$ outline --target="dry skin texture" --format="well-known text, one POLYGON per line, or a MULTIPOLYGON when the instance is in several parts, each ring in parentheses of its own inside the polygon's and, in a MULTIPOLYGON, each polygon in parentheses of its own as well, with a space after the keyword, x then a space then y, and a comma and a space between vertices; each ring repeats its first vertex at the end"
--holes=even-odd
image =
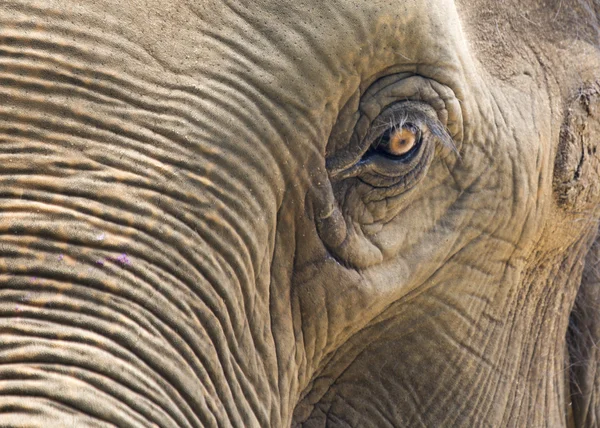
POLYGON ((285 427, 594 427, 600 423, 600 291, 598 228, 600 193, 600 7, 598 0, 367 0, 94 0, 2 0, 0 7, 0 427, 285 427), (399 144, 396 135, 409 136, 409 144, 399 144))

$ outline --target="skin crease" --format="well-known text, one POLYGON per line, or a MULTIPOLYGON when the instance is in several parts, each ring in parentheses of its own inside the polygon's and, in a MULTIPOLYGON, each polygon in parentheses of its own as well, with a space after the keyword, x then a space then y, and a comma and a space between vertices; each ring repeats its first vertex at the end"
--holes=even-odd
POLYGON ((577 293, 593 302, 595 280, 588 256, 598 228, 598 84, 600 65, 597 5, 583 1, 529 2, 377 1, 98 1, 18 1, 4 2, 0 12, 0 214, 0 426, 593 426, 598 420, 596 354, 590 350, 599 325, 596 312, 584 307, 566 332, 577 293), (425 103, 451 132, 457 151, 433 142, 431 161, 397 194, 333 172, 340 164, 350 167, 352 136, 368 127, 388 105, 408 100, 425 103), (567 355, 566 335, 582 352, 567 355))

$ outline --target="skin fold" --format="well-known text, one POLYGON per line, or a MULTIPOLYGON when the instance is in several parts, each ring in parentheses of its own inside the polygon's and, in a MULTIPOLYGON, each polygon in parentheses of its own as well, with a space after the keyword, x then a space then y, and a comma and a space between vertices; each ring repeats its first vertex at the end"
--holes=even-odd
POLYGON ((600 175, 600 5, 594 0, 519 1, 197 0, 5 0, 0 9, 0 426, 181 427, 405 427, 594 427, 600 419, 598 247, 600 175), (386 152, 385 131, 416 139, 412 148, 386 152))

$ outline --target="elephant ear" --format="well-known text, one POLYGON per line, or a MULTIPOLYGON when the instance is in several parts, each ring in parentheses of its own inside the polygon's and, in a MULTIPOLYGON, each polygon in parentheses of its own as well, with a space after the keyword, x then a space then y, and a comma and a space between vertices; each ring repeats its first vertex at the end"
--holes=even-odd
POLYGON ((566 209, 578 211, 595 209, 600 199, 600 182, 597 178, 600 174, 600 157, 596 155, 600 147, 600 142, 597 136, 600 135, 600 82, 595 82, 581 88, 575 95, 567 109, 564 122, 561 129, 560 142, 555 165, 553 185, 557 196, 559 205, 566 209))
POLYGON ((596 238, 586 258, 582 281, 570 319, 567 341, 569 348, 570 360, 570 385, 573 422, 576 427, 596 427, 600 425, 600 269, 600 233, 596 238))

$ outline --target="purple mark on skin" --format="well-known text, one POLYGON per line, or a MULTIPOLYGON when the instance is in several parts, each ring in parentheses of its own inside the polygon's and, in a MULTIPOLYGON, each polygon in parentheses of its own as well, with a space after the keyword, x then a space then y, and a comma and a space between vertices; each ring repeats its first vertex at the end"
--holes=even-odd
POLYGON ((102 234, 97 235, 95 238, 96 241, 103 241, 105 238, 105 233, 100 233, 102 234))
POLYGON ((126 253, 123 253, 116 257, 112 257, 108 256, 103 259, 96 260, 96 264, 100 266, 104 266, 106 262, 111 262, 123 265, 131 265, 131 260, 126 253))
POLYGON ((131 265, 131 261, 127 255, 126 253, 122 253, 122 254, 118 256, 115 260, 115 261, 124 265, 131 265))
POLYGON ((60 261, 63 261, 64 257, 63 253, 62 255, 61 253, 58 257, 59 262, 60 261))
POLYGON ((31 282, 37 282, 38 278, 34 276, 34 277, 31 278, 31 282))
POLYGON ((23 309, 22 308, 20 305, 16 305, 15 310, 17 313, 22 312, 23 309))

